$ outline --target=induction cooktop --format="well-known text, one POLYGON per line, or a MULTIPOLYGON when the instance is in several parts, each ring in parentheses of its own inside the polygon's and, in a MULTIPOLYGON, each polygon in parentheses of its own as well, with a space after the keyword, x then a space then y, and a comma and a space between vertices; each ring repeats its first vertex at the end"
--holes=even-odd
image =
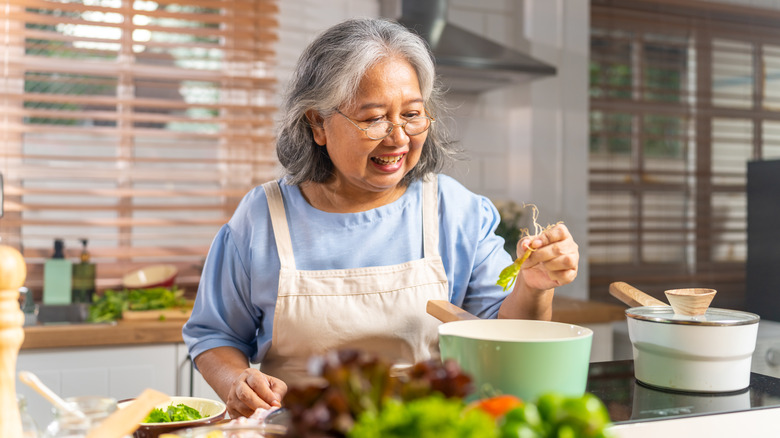
POLYGON ((648 386, 636 380, 634 376, 633 360, 598 362, 590 363, 587 391, 596 395, 604 402, 614 423, 620 423, 666 419, 678 417, 724 413, 780 406, 780 379, 751 372, 749 387, 741 391, 722 393, 691 393, 671 391, 648 386))

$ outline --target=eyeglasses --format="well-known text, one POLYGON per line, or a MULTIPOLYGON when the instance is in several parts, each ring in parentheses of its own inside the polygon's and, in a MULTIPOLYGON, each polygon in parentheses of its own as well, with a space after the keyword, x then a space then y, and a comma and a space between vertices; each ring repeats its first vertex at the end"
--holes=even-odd
POLYGON ((390 121, 377 121, 370 124, 365 128, 360 127, 356 122, 341 112, 338 108, 336 111, 344 117, 360 130, 364 132, 370 140, 379 140, 383 139, 391 134, 395 126, 400 126, 408 136, 415 136, 427 131, 435 119, 427 116, 416 116, 409 119, 402 123, 394 123, 390 121))

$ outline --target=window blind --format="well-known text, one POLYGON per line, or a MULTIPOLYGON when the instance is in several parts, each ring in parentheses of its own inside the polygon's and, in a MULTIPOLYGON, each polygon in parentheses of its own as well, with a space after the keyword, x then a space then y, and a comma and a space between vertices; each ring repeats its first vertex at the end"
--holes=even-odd
POLYGON ((77 262, 81 249, 80 239, 87 239, 93 262, 97 263, 98 290, 120 286, 122 275, 148 264, 169 263, 179 266, 178 284, 195 286, 211 239, 232 213, 242 196, 252 187, 274 177, 276 166, 273 142, 275 44, 278 32, 278 6, 274 0, 0 0, 3 37, 0 136, 0 170, 4 180, 5 215, 0 221, 0 234, 5 244, 20 248, 28 264, 28 287, 38 294, 42 285, 42 264, 52 253, 54 238, 65 239, 65 256, 77 262))
POLYGON ((779 36, 780 14, 770 11, 708 2, 679 0, 631 1, 591 0, 590 128, 589 198, 590 280, 591 296, 608 300, 608 284, 613 281, 627 281, 663 299, 663 290, 684 287, 707 287, 719 290, 718 307, 744 308, 746 237, 746 162, 777 157, 778 98, 780 87, 774 74, 780 65, 779 36))

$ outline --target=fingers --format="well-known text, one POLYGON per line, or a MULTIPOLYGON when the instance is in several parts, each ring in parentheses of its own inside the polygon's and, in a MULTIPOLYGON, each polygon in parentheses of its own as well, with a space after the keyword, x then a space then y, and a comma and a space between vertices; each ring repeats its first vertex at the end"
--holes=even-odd
POLYGON ((253 393, 261 399, 268 406, 258 406, 264 408, 277 407, 281 407, 281 401, 287 390, 286 384, 281 380, 271 376, 261 373, 256 370, 252 371, 256 371, 247 382, 253 393))
POLYGON ((517 246, 523 250, 529 247, 535 250, 521 267, 525 269, 535 268, 546 270, 551 279, 560 281, 564 284, 572 281, 576 275, 579 258, 579 250, 568 229, 564 224, 559 224, 536 236, 523 239, 517 246))
POLYGON ((262 373, 258 369, 248 368, 239 375, 232 387, 227 401, 229 414, 233 417, 242 416, 246 417, 250 416, 259 408, 267 409, 281 406, 281 401, 287 390, 286 384, 281 380, 262 373))

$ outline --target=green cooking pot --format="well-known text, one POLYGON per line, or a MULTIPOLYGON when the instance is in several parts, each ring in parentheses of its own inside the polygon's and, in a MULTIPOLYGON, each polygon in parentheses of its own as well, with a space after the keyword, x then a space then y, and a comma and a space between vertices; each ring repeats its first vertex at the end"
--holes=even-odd
POLYGON ((553 392, 568 396, 582 396, 586 388, 593 332, 587 328, 565 323, 531 320, 491 319, 463 319, 469 314, 456 307, 456 317, 439 319, 447 321, 439 327, 439 343, 442 360, 454 359, 466 373, 471 375, 476 389, 470 399, 502 394, 512 394, 524 400, 534 401, 544 393, 553 392))

